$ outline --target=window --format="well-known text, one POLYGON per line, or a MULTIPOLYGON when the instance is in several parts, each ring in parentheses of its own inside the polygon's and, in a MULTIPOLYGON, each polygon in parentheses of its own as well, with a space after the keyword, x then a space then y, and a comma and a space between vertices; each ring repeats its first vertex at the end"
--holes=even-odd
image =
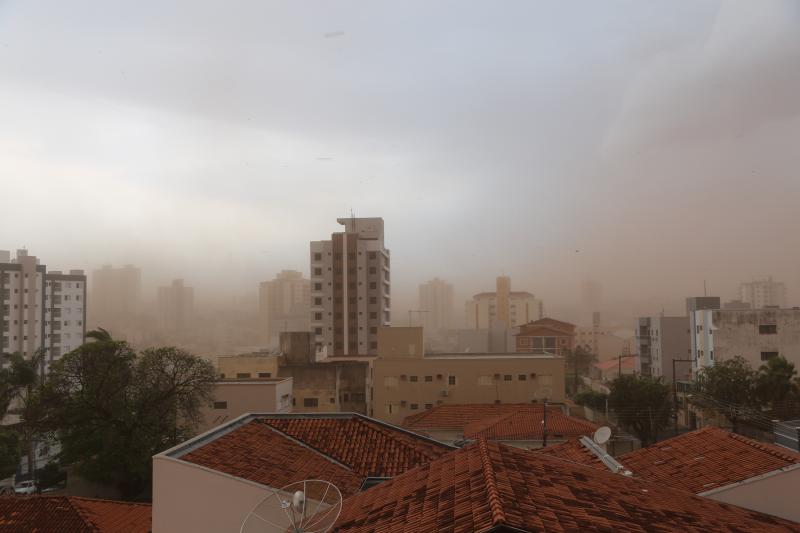
POLYGON ((315 320, 317 321, 321 321, 323 318, 322 313, 320 312, 315 312, 315 320))
POLYGON ((323 333, 323 331, 321 327, 316 327, 314 331, 315 333, 315 335, 322 335, 323 333))
POLYGON ((433 408, 433 404, 429 403, 426 403, 425 405, 425 409, 428 410, 433 408))
POLYGON ((777 325, 772 324, 774 325, 759 325, 759 334, 777 334, 777 325))
POLYGON ((322 259, 322 254, 320 253, 314 253, 313 256, 314 260, 317 261, 321 261, 322 259))
POLYGON ((245 373, 237 373, 237 379, 244 379, 249 378, 251 377, 251 373, 247 372, 245 373))
POLYGON ((452 386, 455 386, 456 384, 456 376, 451 375, 449 376, 448 377, 448 384, 452 386))
POLYGON ((518 376, 518 380, 521 381, 526 381, 527 379, 527 375, 523 374, 519 374, 518 376))
POLYGON ((417 382, 418 380, 418 376, 414 375, 413 375, 409 377, 409 381, 412 382, 417 382))
POLYGON ((334 397, 330 397, 329 399, 329 403, 331 404, 335 404, 336 402, 335 403, 335 399, 334 397))
POLYGON ((314 300, 314 305, 321 306, 322 304, 322 298, 320 297, 315 297, 314 300))
POLYGON ((419 409, 419 405, 415 403, 411 403, 413 404, 410 404, 410 409, 413 410, 417 410, 419 409))
POLYGON ((512 381, 512 375, 504 375, 504 381, 512 381))
POLYGON ((374 290, 375 288, 376 290, 377 286, 376 282, 370 282, 369 287, 369 288, 374 290))
POLYGON ((303 402, 303 406, 307 408, 314 407, 318 407, 318 398, 304 398, 303 402))
POLYGON ((775 351, 771 351, 769 352, 761 352, 761 359, 762 361, 766 361, 772 358, 778 357, 779 353, 775 351))
POLYGON ((317 291, 321 291, 322 289, 322 283, 315 283, 314 286, 314 290, 317 291))
POLYGON ((433 380, 433 376, 429 375, 427 376, 425 376, 424 379, 425 382, 432 382, 433 380))
POLYGON ((259 372, 258 375, 259 378, 271 378, 271 373, 269 372, 259 372))
POLYGON ((227 409, 227 401, 215 401, 213 404, 213 409, 227 409))

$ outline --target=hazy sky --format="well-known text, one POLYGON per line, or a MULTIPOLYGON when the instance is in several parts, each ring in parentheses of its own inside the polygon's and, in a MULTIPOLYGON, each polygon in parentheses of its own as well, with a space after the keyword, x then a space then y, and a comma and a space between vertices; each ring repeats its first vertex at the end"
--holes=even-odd
POLYGON ((460 294, 491 289, 496 274, 511 274, 514 287, 542 295, 549 309, 566 309, 577 302, 581 279, 601 280, 607 300, 673 301, 701 291, 704 277, 713 293, 732 298, 739 281, 770 274, 788 283, 791 303, 800 303, 800 7, 796 0, 527 1, 519 2, 418 1, 218 1, 152 2, 0 0, 0 250, 25 246, 54 268, 92 268, 108 262, 141 264, 153 283, 181 275, 194 286, 243 291, 285 267, 308 271, 308 243, 338 231, 337 216, 384 216, 392 261, 396 316, 415 303, 416 284, 437 275, 453 282, 460 294))

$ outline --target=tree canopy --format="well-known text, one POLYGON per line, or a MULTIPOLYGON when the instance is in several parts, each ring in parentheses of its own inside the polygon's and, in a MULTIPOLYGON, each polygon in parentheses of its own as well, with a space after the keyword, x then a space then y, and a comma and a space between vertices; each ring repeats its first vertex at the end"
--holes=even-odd
POLYGON ((80 474, 90 480, 117 487, 124 497, 132 498, 147 492, 151 485, 152 456, 194 435, 202 405, 210 403, 215 372, 211 363, 173 347, 147 349, 138 355, 127 343, 113 340, 105 331, 90 335, 94 340, 69 353, 51 366, 46 395, 51 414, 51 429, 57 434, 62 446, 60 457, 62 464, 74 465, 80 474))
POLYGON ((670 387, 658 379, 649 376, 631 375, 621 375, 610 384, 610 393, 608 399, 609 406, 621 426, 634 434, 641 440, 642 446, 646 446, 654 442, 661 431, 668 427, 672 417, 673 405, 670 387))

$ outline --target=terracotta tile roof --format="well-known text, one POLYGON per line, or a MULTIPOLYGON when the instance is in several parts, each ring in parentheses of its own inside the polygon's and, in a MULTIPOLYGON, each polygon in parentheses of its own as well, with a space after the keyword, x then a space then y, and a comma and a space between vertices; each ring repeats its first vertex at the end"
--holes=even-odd
POLYGON ((607 370, 618 369, 620 366, 624 369, 631 369, 635 368, 636 364, 636 359, 633 357, 627 357, 619 361, 614 359, 596 363, 593 364, 594 367, 600 370, 607 370))
POLYGON ((392 477, 447 453, 454 448, 432 440, 360 415, 352 414, 304 414, 300 415, 257 415, 239 427, 212 439, 178 458, 183 460, 273 487, 281 487, 290 483, 310 478, 327 480, 336 484, 344 495, 356 493, 366 477, 392 477))
POLYGON ((151 505, 63 496, 32 496, 30 497, 0 497, 0 532, 77 533, 148 533, 151 529, 151 505))
POLYGON ((180 457, 181 460, 196 464, 241 478, 277 488, 309 478, 326 480, 335 484, 345 496, 358 492, 364 476, 297 442, 256 419, 223 435, 180 457))
MULTIPOLYGON (((464 429, 464 437, 472 439, 483 437, 492 440, 539 440, 543 438, 543 419, 544 411, 543 406, 538 409, 525 409, 496 417, 492 417, 468 424, 464 429)), ((586 435, 591 435, 597 430, 598 426, 588 421, 566 415, 559 409, 548 409, 547 427, 549 438, 574 438, 586 435)))
POLYGON ((632 471, 634 476, 692 492, 697 494, 795 464, 800 462, 800 455, 787 449, 753 440, 718 428, 708 427, 671 438, 621 456, 617 458, 625 467, 632 471))
POLYGON ((573 439, 561 443, 538 449, 536 451, 554 458, 558 458, 590 466, 595 466, 602 469, 606 469, 605 465, 600 460, 597 456, 584 446, 577 440, 577 439, 573 439))
POLYGON ((663 531, 704 532, 714 531, 745 532, 800 531, 800 524, 696 496, 686 492, 588 467, 526 450, 480 440, 368 490, 346 499, 335 530, 341 533, 394 532, 432 532, 465 533, 506 527, 521 532, 609 531, 628 532, 663 531))
MULTIPOLYGON (((499 439, 508 438, 541 438, 541 420, 544 410, 543 404, 519 403, 521 404, 454 404, 437 406, 424 412, 406 417, 403 426, 414 431, 422 432, 435 430, 459 431, 465 436, 476 436, 485 432, 487 437, 499 439)), ((577 436, 591 434, 597 427, 590 422, 565 415, 558 406, 548 406, 548 427, 551 435, 577 436)))
POLYGON ((355 415, 344 417, 310 416, 260 417, 259 423, 267 424, 342 463, 363 476, 376 477, 393 477, 423 463, 442 456, 453 448, 448 446, 366 417, 355 415))

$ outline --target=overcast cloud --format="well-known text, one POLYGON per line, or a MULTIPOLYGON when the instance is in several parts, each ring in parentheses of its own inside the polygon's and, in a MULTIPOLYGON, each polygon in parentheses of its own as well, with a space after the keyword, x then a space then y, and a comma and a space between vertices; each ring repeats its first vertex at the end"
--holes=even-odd
POLYGON ((91 268, 110 262, 142 264, 151 284, 179 275, 200 289, 241 293, 285 267, 308 271, 308 243, 338 230, 337 216, 384 216, 387 245, 392 249, 395 317, 414 304, 416 284, 437 275, 451 280, 461 295, 492 288, 494 275, 511 274, 515 288, 537 292, 551 312, 574 316, 582 278, 601 280, 609 307, 632 300, 678 312, 680 298, 701 291, 704 278, 715 293, 732 298, 739 281, 770 274, 788 283, 791 303, 800 303, 800 214, 800 4, 792 0, 712 0, 507 2, 247 2, 32 2, 0 0, 0 248, 27 247, 54 268, 91 268))

